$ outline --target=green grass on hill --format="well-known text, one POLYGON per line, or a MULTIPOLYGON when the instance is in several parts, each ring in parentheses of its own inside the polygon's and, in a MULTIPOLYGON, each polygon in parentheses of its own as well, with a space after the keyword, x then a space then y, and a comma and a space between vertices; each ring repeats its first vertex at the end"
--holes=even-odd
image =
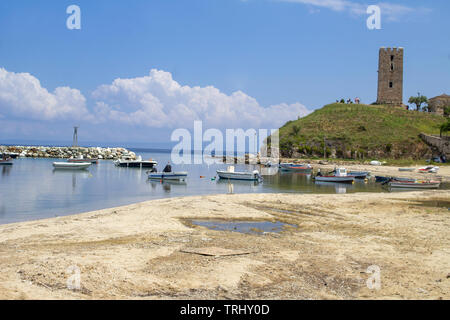
POLYGON ((280 146, 282 154, 286 156, 295 152, 307 155, 323 155, 323 142, 325 136, 328 154, 333 147, 337 152, 337 156, 343 158, 350 152, 354 153, 356 151, 363 156, 370 156, 374 154, 394 158, 411 157, 418 158, 414 153, 422 152, 427 148, 419 137, 419 133, 439 134, 439 126, 445 122, 445 118, 430 113, 411 111, 396 107, 367 105, 345 104, 336 103, 328 105, 299 120, 287 122, 280 130, 280 146))

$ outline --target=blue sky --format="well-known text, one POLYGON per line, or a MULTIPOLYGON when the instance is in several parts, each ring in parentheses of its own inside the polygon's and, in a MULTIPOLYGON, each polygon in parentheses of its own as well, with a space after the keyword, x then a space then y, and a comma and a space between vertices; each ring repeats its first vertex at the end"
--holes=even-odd
POLYGON ((81 125, 80 138, 89 141, 167 141, 174 128, 191 127, 194 119, 202 119, 207 127, 275 127, 337 99, 360 97, 366 104, 376 101, 378 48, 382 46, 400 46, 405 48, 405 75, 404 100, 418 92, 430 97, 449 92, 450 82, 449 2, 444 0, 430 1, 417 0, 401 1, 311 0, 136 0, 55 1, 5 0, 0 2, 0 66, 3 70, 3 79, 0 72, 0 141, 19 139, 70 139, 71 126, 75 123, 81 125), (363 11, 369 4, 379 4, 382 9, 382 30, 369 30, 366 25, 367 14, 363 11), (66 8, 73 3, 81 7, 81 30, 69 30, 66 26, 66 8))

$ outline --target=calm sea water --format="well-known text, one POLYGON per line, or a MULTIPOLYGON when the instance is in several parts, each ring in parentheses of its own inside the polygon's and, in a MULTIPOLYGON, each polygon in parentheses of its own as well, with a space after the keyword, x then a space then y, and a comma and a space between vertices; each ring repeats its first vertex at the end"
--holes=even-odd
MULTIPOLYGON (((273 192, 292 193, 340 193, 363 192, 385 192, 379 184, 358 181, 353 185, 326 183, 314 183, 310 176, 292 173, 279 173, 273 176, 265 176, 261 183, 239 181, 231 182, 211 179, 216 176, 216 169, 226 169, 226 164, 208 165, 195 165, 173 166, 173 171, 188 171, 189 175, 186 183, 172 182, 149 181, 145 173, 147 169, 131 168, 121 168, 114 166, 113 161, 102 161, 85 171, 54 170, 52 164, 56 159, 41 159, 23 158, 14 160, 14 166, 0 166, 0 224, 60 216, 119 206, 153 199, 208 194, 222 194, 229 193, 231 185, 234 193, 269 193, 273 192)), ((152 158, 158 161, 158 169, 161 170, 170 159, 170 153, 143 152, 138 150, 133 150, 144 159, 152 158)), ((245 165, 236 165, 236 172, 242 169, 253 170, 253 166, 245 165)))

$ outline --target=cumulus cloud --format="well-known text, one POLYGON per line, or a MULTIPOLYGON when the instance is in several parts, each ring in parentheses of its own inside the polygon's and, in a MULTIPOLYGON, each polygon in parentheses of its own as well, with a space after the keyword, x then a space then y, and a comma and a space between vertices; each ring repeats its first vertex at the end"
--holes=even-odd
POLYGON ((382 15, 389 21, 394 21, 398 20, 404 16, 416 12, 429 12, 429 9, 423 8, 417 9, 403 5, 385 2, 375 3, 363 3, 347 0, 277 0, 283 2, 287 2, 298 3, 320 8, 324 8, 339 12, 347 12, 356 15, 365 15, 367 8, 370 4, 375 4, 379 6, 381 10, 382 15))
POLYGON ((49 93, 48 90, 42 87, 39 80, 28 73, 19 73, 9 72, 3 68, 0 68, 0 112, 5 116, 9 116, 20 117, 43 120, 62 119, 82 119, 90 116, 86 106, 86 100, 79 90, 74 89, 67 87, 59 87, 55 89, 53 93, 49 93))
POLYGON ((112 84, 99 86, 93 93, 93 97, 96 101, 95 111, 100 121, 111 120, 130 124, 154 127, 185 127, 192 124, 194 120, 203 120, 206 126, 219 128, 232 127, 252 127, 257 128, 268 127, 272 128, 281 126, 287 121, 308 114, 309 110, 299 103, 289 104, 284 103, 263 108, 255 99, 240 91, 228 95, 213 86, 199 87, 182 86, 172 78, 171 73, 159 70, 152 69, 148 76, 129 79, 115 79, 112 84))
POLYGON ((266 107, 261 106, 256 99, 239 90, 229 95, 212 86, 201 87, 181 85, 173 79, 171 73, 154 69, 146 76, 127 79, 116 79, 110 84, 98 86, 92 94, 91 109, 87 108, 86 99, 79 90, 66 87, 58 87, 51 93, 41 85, 37 78, 27 73, 14 73, 0 68, 0 116, 3 120, 26 119, 46 121, 51 120, 86 122, 93 124, 110 124, 149 128, 164 128, 169 129, 192 126, 195 120, 202 120, 205 127, 226 128, 277 128, 287 121, 309 114, 309 110, 299 103, 289 104, 283 103, 266 107))

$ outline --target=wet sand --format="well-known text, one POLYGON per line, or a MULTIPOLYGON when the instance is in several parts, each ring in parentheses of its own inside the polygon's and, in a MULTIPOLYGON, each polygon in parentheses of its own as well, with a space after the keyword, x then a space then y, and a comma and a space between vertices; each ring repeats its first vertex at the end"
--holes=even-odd
POLYGON ((450 190, 400 193, 363 193, 339 195, 291 194, 248 194, 201 196, 157 200, 70 216, 0 226, 0 299, 7 299, 450 299, 450 190), (243 233, 213 230, 193 225, 191 219, 213 219, 223 221, 279 221, 295 225, 284 229, 281 233, 243 233), (366 272, 373 265, 380 267, 381 286, 379 290, 368 288, 366 282, 371 275, 366 272), (199 249, 205 251, 217 250, 212 248, 228 249, 240 255, 210 256, 192 253, 199 249), (67 281, 77 267, 80 271, 80 288, 67 288, 67 281))

